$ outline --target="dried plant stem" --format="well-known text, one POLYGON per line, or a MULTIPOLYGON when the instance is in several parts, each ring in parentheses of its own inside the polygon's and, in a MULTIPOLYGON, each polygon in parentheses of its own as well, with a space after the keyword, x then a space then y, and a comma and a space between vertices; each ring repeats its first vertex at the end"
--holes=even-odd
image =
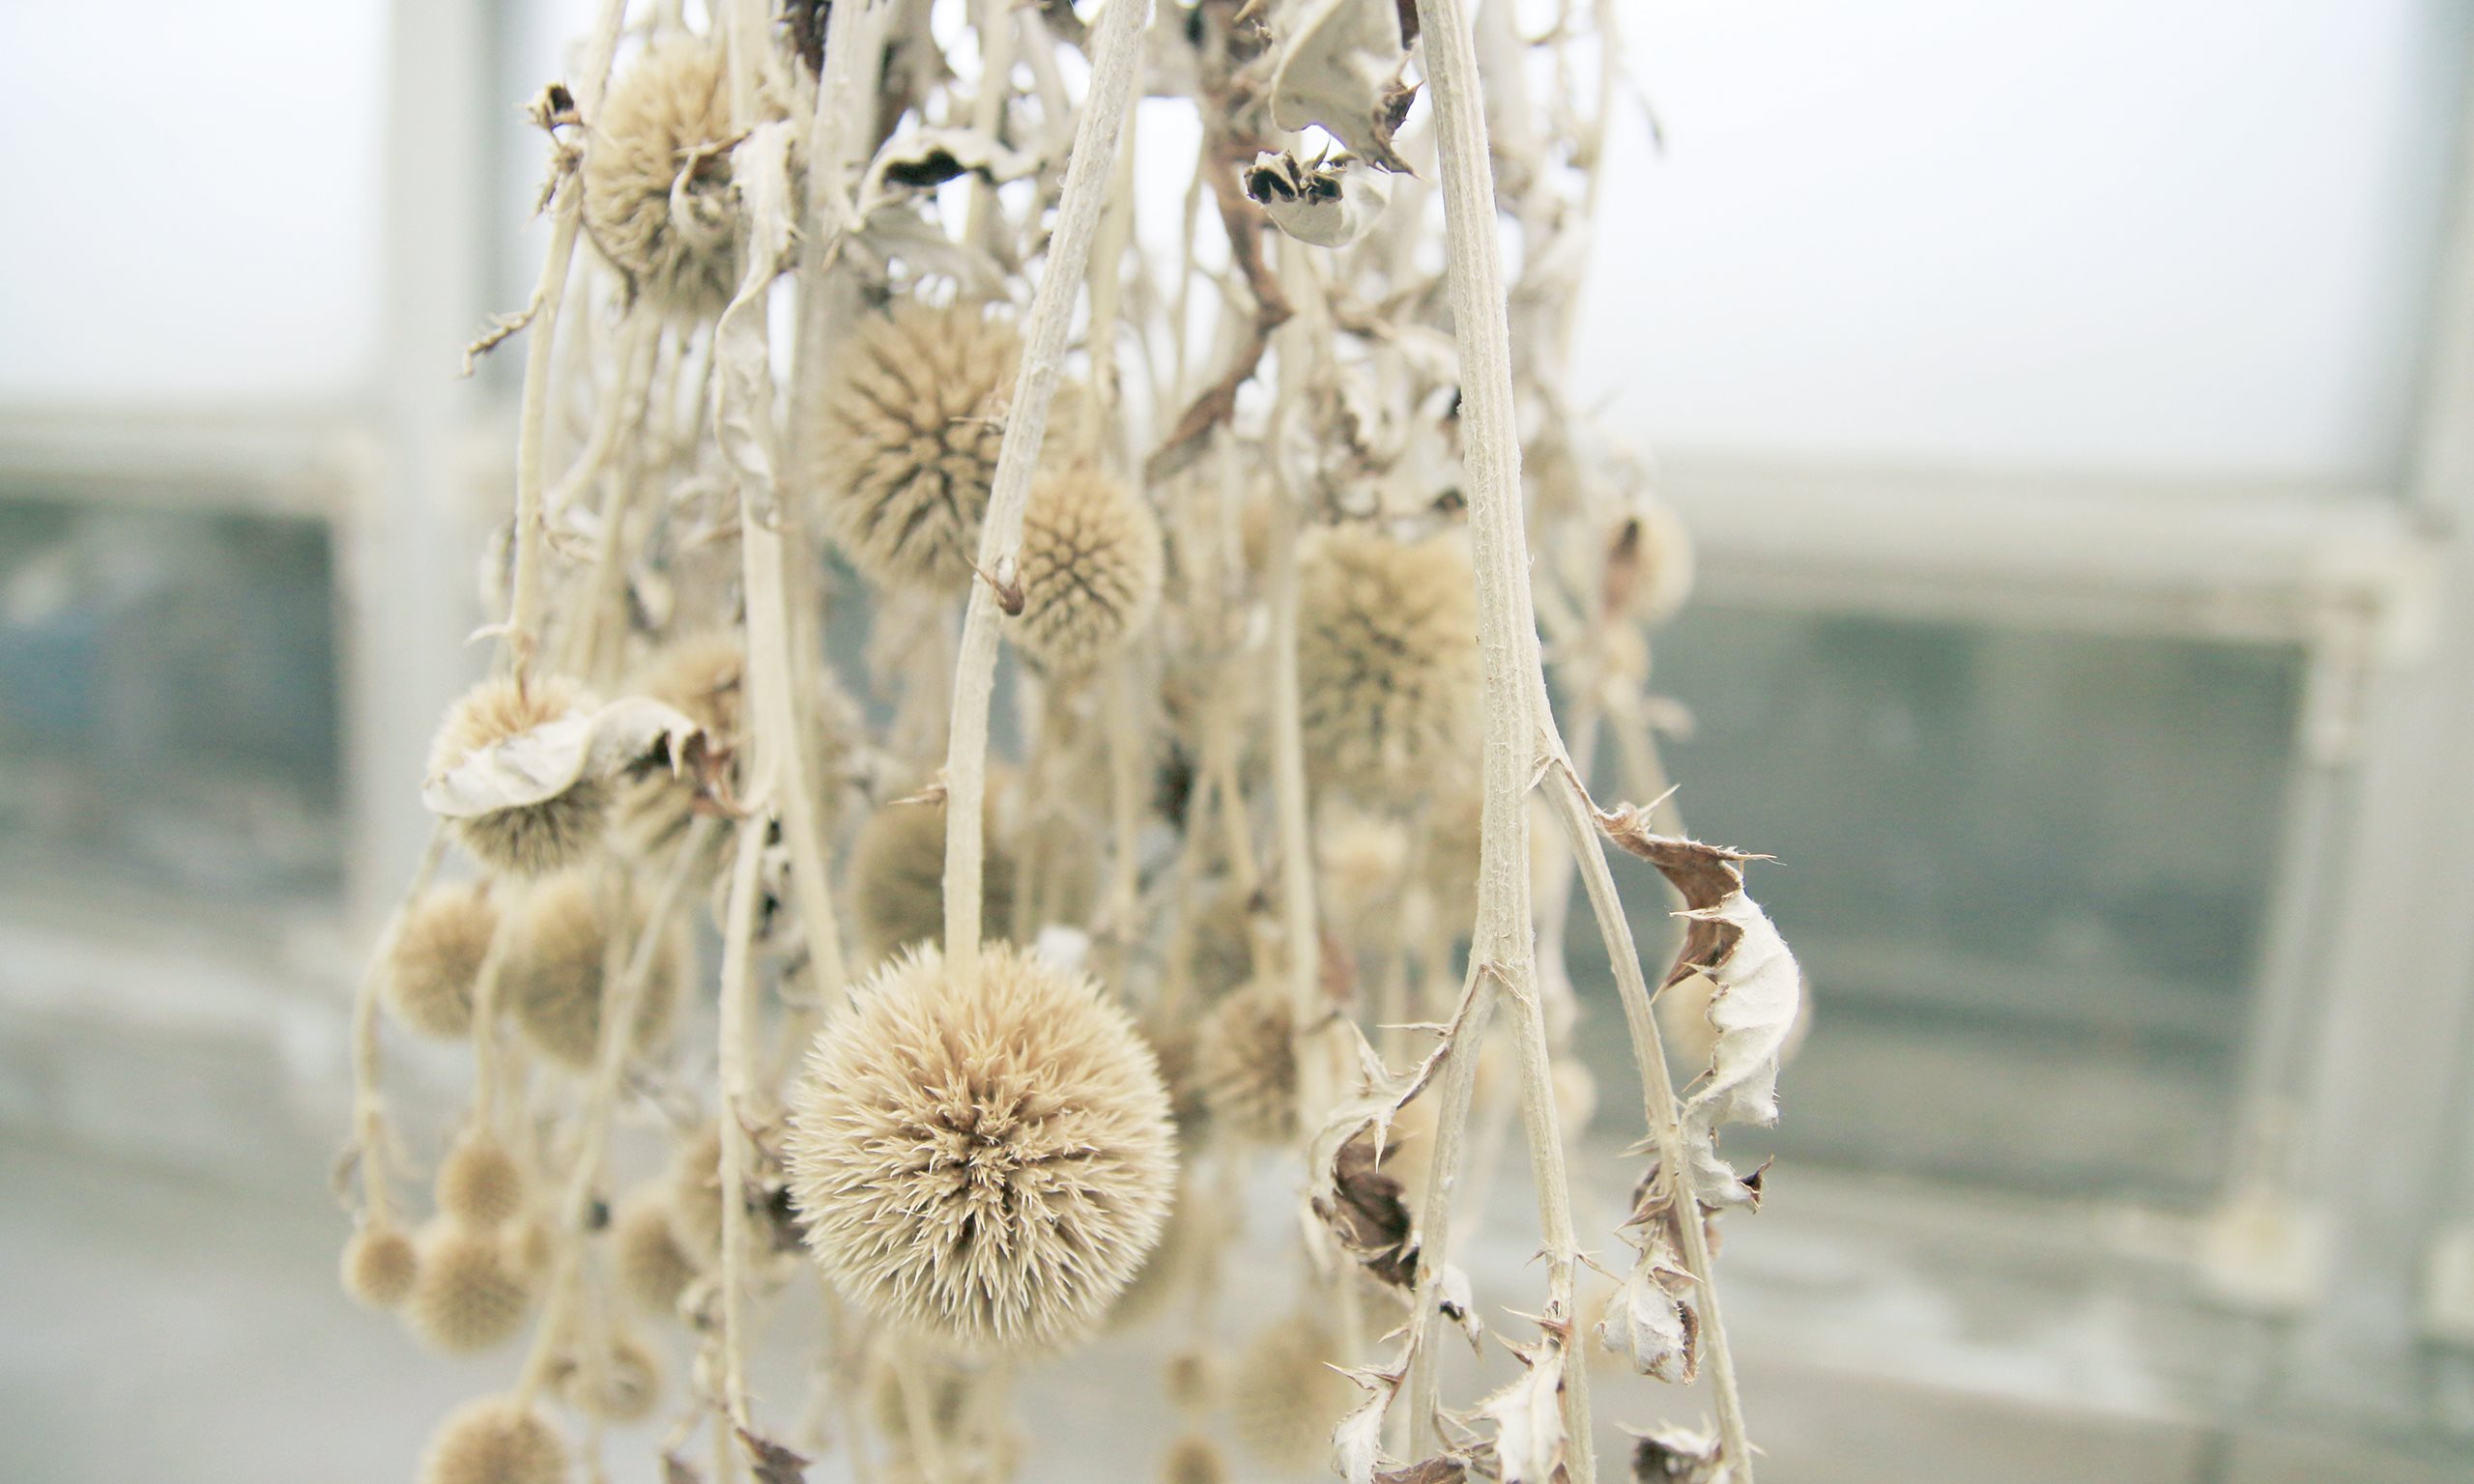
MULTIPOLYGON (((1035 294, 978 552, 979 568, 1000 582, 1015 570, 1027 499, 1059 371, 1074 304, 1083 277, 1138 68, 1149 0, 1109 0, 1096 29, 1092 82, 1075 135, 1045 271, 1035 294)), ((958 985, 976 982, 982 926, 983 817, 991 705, 999 640, 997 597, 989 580, 972 583, 956 670, 945 772, 948 792, 943 884, 946 969, 958 985)))
POLYGON ((385 1111, 380 1060, 380 995, 388 960, 413 904, 425 893, 446 849, 446 830, 443 821, 435 822, 407 889, 384 924, 356 993, 352 1025, 355 1142, 367 1218, 371 1225, 385 1225, 389 1213, 387 1163, 389 1136, 385 1111))
MULTIPOLYGON (((982 71, 978 90, 973 98, 970 120, 972 129, 992 139, 998 137, 1011 86, 1016 42, 1013 0, 980 0, 975 8, 974 24, 982 55, 982 71)), ((970 184, 964 242, 976 245, 988 243, 996 202, 995 186, 985 178, 974 177, 970 184)))
POLYGON ((723 1401, 733 1424, 750 1426, 745 1376, 746 1331, 746 1187, 752 1154, 747 1121, 752 1112, 751 1059, 755 923, 766 822, 760 813, 741 821, 725 925, 719 1003, 718 1071, 720 1085, 721 1319, 723 1401))

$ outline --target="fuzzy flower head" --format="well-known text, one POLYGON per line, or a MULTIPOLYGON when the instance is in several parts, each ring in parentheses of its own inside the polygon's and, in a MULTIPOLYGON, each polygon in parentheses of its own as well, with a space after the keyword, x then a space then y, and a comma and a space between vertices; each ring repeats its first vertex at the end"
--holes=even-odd
POLYGON ((499 922, 495 906, 477 884, 434 885, 411 904, 382 968, 381 987, 389 1008, 408 1028, 425 1036, 453 1040, 470 1036, 475 985, 499 922))
POLYGON ((956 984, 935 949, 918 950, 880 968, 818 1038, 794 1103, 789 1159, 791 1192, 814 1255, 835 1285, 873 1315, 976 1353, 1053 1350, 1085 1337, 1159 1239, 1174 1194, 1175 1156, 1167 1096, 1150 1053, 1127 1016, 1088 978, 1060 972, 1008 944, 987 944, 975 984, 956 984))
POLYGON ((348 1296, 365 1307, 390 1310, 404 1301, 414 1288, 417 1272, 417 1258, 410 1238, 394 1226, 372 1222, 360 1227, 348 1241, 340 1261, 341 1283, 348 1296))
POLYGON ((1358 1385, 1328 1363, 1344 1357, 1345 1350, 1331 1327, 1317 1315, 1301 1313, 1258 1332, 1238 1356, 1229 1381, 1229 1412, 1241 1443, 1268 1470, 1286 1476, 1303 1475, 1323 1465, 1329 1456, 1332 1430, 1364 1397, 1358 1385))
POLYGON ((459 1222, 476 1229, 495 1228, 522 1213, 529 1195, 523 1172, 501 1142, 484 1131, 475 1131, 459 1140, 440 1164, 434 1190, 440 1211, 459 1222))
POLYGON ((633 294, 665 312, 691 319, 712 317, 730 300, 738 281, 737 207, 730 177, 730 125, 726 71, 720 49, 697 39, 675 39, 653 46, 616 78, 592 126, 582 167, 582 225, 600 252, 625 277, 633 294))
POLYGON ((639 1186, 620 1201, 612 1221, 613 1266, 619 1287, 642 1312, 660 1317, 676 1317, 680 1297, 702 1270, 674 1232, 670 1191, 660 1184, 639 1186))
POLYGON ((567 1476, 567 1450, 559 1434, 536 1413, 510 1397, 486 1397, 468 1402, 446 1416, 432 1437, 418 1475, 422 1484, 563 1484, 567 1476))
POLYGON ((1109 655, 1148 623, 1159 603, 1163 579, 1163 540, 1160 526, 1148 502, 1133 488, 1087 466, 1047 473, 1033 485, 1025 511, 1019 566, 1023 608, 1008 621, 1009 634, 1025 654, 1050 672, 1078 673, 1109 655))
POLYGON ((437 1349, 453 1355, 489 1350, 512 1338, 524 1324, 535 1295, 534 1279, 515 1245, 495 1232, 475 1231, 450 1222, 428 1230, 419 1243, 417 1278, 407 1302, 406 1317, 417 1333, 437 1349))
POLYGON ((1473 571, 1465 537, 1454 530, 1408 543, 1358 526, 1320 530, 1306 549, 1301 572, 1299 655, 1302 726, 1308 761, 1316 783, 1377 804, 1407 804, 1434 793, 1439 781, 1474 776, 1481 676, 1473 571))
MULTIPOLYGON (((577 864, 600 844, 606 828, 610 788, 606 783, 589 776, 538 802, 453 820, 458 837, 476 859, 496 870, 528 877, 547 874, 577 864)), ((563 676, 539 677, 527 684, 505 675, 482 681, 452 706, 432 745, 427 770, 433 778, 447 773, 482 750, 566 716, 591 710, 596 701, 578 682, 563 676)))
MULTIPOLYGON (((872 960, 882 960, 911 943, 941 943, 944 923, 942 886, 946 829, 944 804, 940 800, 885 804, 862 825, 852 847, 850 891, 860 944, 872 960)), ((1011 919, 1017 886, 1014 854, 999 825, 992 787, 985 797, 983 850, 983 922, 1000 928, 1011 919)))
MULTIPOLYGON (((592 1068, 598 1055, 608 961, 614 928, 620 934, 619 954, 633 954, 638 923, 632 913, 615 924, 590 874, 577 871, 545 882, 528 896, 503 970, 503 996, 528 1044, 561 1067, 580 1071, 592 1068)), ((677 992, 691 949, 681 923, 673 923, 636 1003, 630 1050, 641 1056, 658 1048, 671 1029, 677 992)))
POLYGON ((1271 1143, 1285 1143, 1295 1132, 1299 1084, 1293 1039, 1294 1020, 1286 985, 1276 980, 1259 980, 1215 1005, 1198 1029, 1194 1056, 1194 1076, 1205 1107, 1216 1125, 1241 1137, 1271 1143))
POLYGON ((877 586, 958 588, 967 580, 977 550, 1021 347, 1015 326, 967 301, 940 307, 906 299, 857 328, 845 343, 823 387, 812 432, 813 477, 820 483, 828 527, 855 566, 877 586))

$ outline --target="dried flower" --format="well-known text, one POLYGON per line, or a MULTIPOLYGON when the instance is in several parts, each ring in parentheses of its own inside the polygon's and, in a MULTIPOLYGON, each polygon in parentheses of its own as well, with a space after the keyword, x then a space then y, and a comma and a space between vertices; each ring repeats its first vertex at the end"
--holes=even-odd
POLYGON ((1227 1465, 1219 1445, 1208 1437, 1196 1434, 1185 1434, 1173 1441, 1162 1462, 1163 1484, 1223 1484, 1228 1476, 1227 1465))
POLYGON ((1215 1125, 1242 1137, 1271 1143, 1285 1143, 1295 1132, 1299 1088, 1293 1038, 1295 1024, 1287 986, 1274 980, 1259 980, 1215 1006, 1197 1032, 1194 1077, 1215 1125))
POLYGON ((1329 1455, 1333 1428, 1362 1399, 1357 1385, 1329 1363, 1345 1360, 1337 1336, 1319 1315, 1301 1313, 1259 1331, 1237 1357, 1230 1380, 1230 1412, 1237 1435, 1249 1453, 1270 1471, 1298 1476, 1323 1468, 1329 1455))
POLYGON ((679 1241, 674 1230, 671 1192, 661 1185, 646 1185, 632 1191, 618 1203, 612 1224, 613 1264, 620 1287, 645 1313, 667 1317, 676 1316, 679 1297, 698 1274, 700 1266, 679 1241))
POLYGON ((460 1223, 475 1229, 491 1229, 512 1219, 523 1211, 528 1195, 525 1175, 497 1138, 477 1129, 462 1138, 449 1152, 438 1170, 434 1192, 440 1212, 460 1223))
POLYGON ((1063 974, 1005 943, 987 944, 974 981, 955 982, 935 948, 916 950, 878 970, 818 1039, 794 1102, 790 1154, 791 1190, 813 1252, 838 1288, 879 1319, 911 1327, 973 1351, 1051 1349, 1085 1335, 1159 1239, 1174 1189, 1175 1156, 1166 1092, 1132 1022, 1086 978, 1063 974))
POLYGON ((382 987, 390 1009, 405 1025, 419 1034, 445 1039, 461 1039, 470 1036, 475 984, 498 925, 498 912, 478 884, 434 885, 411 904, 383 967, 382 987))
POLYGON ((550 1359, 546 1377, 554 1395, 570 1408, 608 1422, 625 1424, 648 1417, 659 1398, 663 1372, 658 1355, 641 1338, 621 1331, 607 1338, 594 1361, 600 1367, 597 1380, 588 1375, 591 1368, 573 1346, 561 1347, 550 1359))
POLYGON ((970 576, 1021 348, 1015 326, 967 301, 940 307, 906 299, 856 328, 846 340, 822 390, 813 432, 811 476, 820 484, 828 526, 855 566, 877 585, 957 588, 970 576))
MULTIPOLYGON (((525 876, 540 876, 574 865, 599 844, 605 833, 609 789, 601 780, 584 776, 563 790, 538 802, 453 820, 457 836, 475 856, 492 869, 525 876)), ((578 682, 559 676, 536 679, 527 685, 507 675, 482 681, 453 705, 433 743, 427 767, 432 779, 446 773, 478 752, 557 719, 594 708, 595 700, 578 682)))
POLYGON ((522 1326, 534 1297, 534 1278, 510 1243, 497 1233, 476 1231, 449 1222, 435 1225, 423 1234, 418 1248, 417 1276, 408 1301, 406 1317, 417 1332, 439 1350, 459 1354, 488 1350, 512 1338, 522 1326))
MULTIPOLYGON (((883 806, 861 826, 851 853, 850 893, 860 943, 871 961, 881 961, 913 943, 941 943, 944 926, 942 885, 945 838, 945 811, 941 798, 934 802, 893 803, 883 806)), ((1012 915, 1016 887, 1015 858, 996 824, 992 787, 986 798, 983 871, 983 921, 1001 929, 1012 915)))
POLYGON ((1164 550, 1159 523, 1148 502, 1133 488, 1085 465, 1046 474, 1033 486, 1025 511, 1019 565, 1023 607, 1007 624, 1014 642, 1044 669, 1060 673, 1079 672, 1110 654, 1149 621, 1161 595, 1164 550))
POLYGON ((1457 530, 1405 543, 1366 528, 1345 526, 1317 531, 1304 554, 1299 600, 1299 660, 1302 726, 1309 767, 1316 783, 1379 803, 1410 804, 1474 773, 1480 681, 1474 582, 1467 545, 1457 530))
POLYGON ((433 1435, 421 1466, 420 1484, 564 1484, 568 1463, 564 1441, 535 1413, 523 1407, 512 1397, 486 1397, 468 1402, 449 1413, 433 1435))
MULTIPOLYGON (((511 1013, 527 1042, 550 1060, 572 1070, 590 1070, 597 1059, 612 924, 592 879, 579 871, 544 882, 526 899, 504 968, 503 991, 511 1013)), ((636 1005, 631 1050, 640 1056, 657 1048, 671 1028, 678 985, 687 973, 690 949, 683 923, 673 921, 636 1005)), ((637 924, 631 913, 621 924, 620 954, 632 954, 637 924)))
POLYGON ((598 249, 626 278, 633 293, 668 312, 686 318, 710 317, 728 302, 738 281, 737 207, 730 176, 731 134, 726 73, 720 49, 699 40, 678 38, 654 45, 614 81, 591 129, 582 168, 581 223, 598 249))
MULTIPOLYGON (((713 750, 734 750, 738 745, 743 718, 744 643, 734 633, 720 632, 676 639, 647 658, 627 682, 628 693, 651 697, 678 710, 705 730, 713 750)), ((634 860, 665 860, 689 824, 697 792, 695 781, 661 769, 648 769, 618 784, 612 826, 616 846, 634 860)))
POLYGON ((346 1242, 340 1264, 342 1288, 356 1301, 369 1308, 391 1309, 402 1303, 412 1291, 417 1274, 417 1257, 410 1238, 392 1225, 370 1222, 360 1227, 346 1242))

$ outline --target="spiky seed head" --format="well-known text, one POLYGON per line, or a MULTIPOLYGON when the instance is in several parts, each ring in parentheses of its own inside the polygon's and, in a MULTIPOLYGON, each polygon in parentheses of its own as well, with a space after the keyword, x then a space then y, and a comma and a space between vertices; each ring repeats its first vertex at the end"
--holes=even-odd
POLYGON ((368 1221, 349 1238, 341 1255, 340 1274, 343 1291, 357 1302, 373 1309, 391 1309, 402 1303, 414 1289, 417 1271, 417 1257, 410 1237, 391 1225, 368 1221))
POLYGON ((582 166, 581 223, 599 251, 626 279, 633 293, 662 312, 688 319, 710 318, 728 302, 738 282, 737 214, 727 147, 732 139, 725 64, 718 48, 699 39, 676 38, 650 47, 614 81, 591 128, 582 166))
POLYGON ((1163 1484, 1224 1484, 1228 1477, 1226 1461, 1218 1443, 1209 1437, 1198 1434, 1185 1434, 1173 1441, 1164 1458, 1162 1468, 1163 1484))
POLYGON ((1224 880, 1202 893, 1192 924, 1192 986, 1205 999, 1216 1000, 1251 981, 1256 973, 1257 904, 1253 895, 1224 880))
POLYGON ((608 1336, 595 1361, 600 1369, 596 1384, 586 1356, 576 1346, 561 1346, 553 1354, 546 1371, 552 1393, 574 1411, 622 1425, 648 1417, 659 1399, 662 1384, 662 1366, 657 1353, 640 1337, 622 1331, 608 1336))
POLYGON ((1025 509, 1019 568, 1024 606, 1006 622, 1011 639, 1039 666, 1057 674, 1079 673, 1110 655, 1149 622, 1159 603, 1163 577, 1163 540, 1157 517, 1136 490, 1088 465, 1050 472, 1035 482, 1025 509))
MULTIPOLYGON (((647 657, 627 681, 626 692, 659 700, 681 712, 705 729, 714 750, 735 749, 741 741, 745 655, 743 641, 734 633, 724 631, 676 638, 647 657)), ((614 845, 632 859, 665 862, 691 820, 696 788, 692 780, 654 767, 617 785, 612 824, 614 845)))
POLYGON ((1360 938, 1397 928, 1394 913, 1408 871, 1411 851, 1410 831, 1396 818, 1342 807, 1328 810, 1318 824, 1315 854, 1329 912, 1335 928, 1360 938))
POLYGON ((421 1465, 420 1484, 564 1484, 568 1467, 567 1450, 561 1438, 543 1418, 509 1396, 492 1396, 467 1402, 448 1414, 432 1437, 421 1465))
POLYGON ((1263 978, 1216 1004, 1197 1031, 1194 1074, 1214 1125, 1244 1138, 1272 1143, 1285 1143, 1295 1132, 1299 1087, 1293 1039, 1294 1016, 1286 985, 1263 978))
MULTIPOLYGON (((590 872, 570 872, 542 883, 525 899, 504 965, 502 995, 527 1042, 548 1059, 576 1071, 591 1069, 598 1055, 607 958, 614 928, 620 933, 619 954, 632 954, 639 922, 632 912, 617 924, 590 872)), ((669 1033, 690 946, 681 921, 673 920, 639 997, 633 1020, 632 1053, 643 1056, 658 1048, 669 1033)))
POLYGON ((479 1231, 444 1221, 425 1231, 418 1244, 417 1275, 404 1313, 417 1333, 436 1349, 456 1355, 489 1350, 512 1338, 522 1327, 534 1298, 535 1282, 510 1242, 498 1232, 479 1231))
MULTIPOLYGON (((943 802, 890 803, 878 809, 861 827, 851 849, 850 893, 860 943, 872 962, 885 960, 904 947, 918 943, 941 943, 944 924, 942 885, 946 827, 943 802)), ((984 815, 982 921, 1000 931, 1012 916, 1017 877, 1014 855, 997 825, 992 788, 984 815)))
POLYGON ((620 1201, 612 1222, 613 1263, 620 1287, 640 1309, 653 1316, 676 1317, 679 1298, 701 1270, 674 1232, 670 1191, 660 1184, 639 1186, 620 1201))
POLYGON ((443 1039, 461 1039, 470 1036, 475 984, 499 922, 497 910, 479 884, 448 884, 430 887, 411 904, 382 969, 382 988, 391 1012, 409 1028, 420 1034, 443 1039))
POLYGON ((434 1191, 439 1211, 461 1224, 476 1229, 492 1229, 517 1216, 526 1205, 528 1190, 524 1174, 501 1142, 485 1130, 469 1131, 449 1151, 438 1169, 434 1191))
POLYGON ((957 981, 934 948, 917 949, 877 970, 818 1037, 794 1101, 789 1154, 790 1189, 812 1250, 832 1282, 872 1315, 974 1352, 1052 1350, 1085 1336, 1158 1240, 1174 1193, 1176 1160, 1166 1090, 1132 1021, 1087 978, 1058 970, 1007 943, 986 944, 975 980, 957 981))
POLYGON ((1022 345, 1015 326, 967 301, 941 306, 906 299, 858 327, 843 343, 818 400, 809 476, 820 485, 827 526, 854 565, 877 586, 958 588, 970 577, 1022 345))
POLYGON ((1415 541, 1400 541, 1363 527, 1341 527, 1313 532, 1303 555, 1299 607, 1299 674, 1302 727, 1309 767, 1316 783, 1377 804, 1409 805, 1476 776, 1480 676, 1473 570, 1466 539, 1456 528, 1415 541))
POLYGON ((1229 1386, 1230 1416, 1242 1444, 1268 1470, 1286 1476, 1303 1474, 1324 1466, 1329 1456, 1332 1430, 1363 1396, 1355 1384, 1329 1366, 1348 1359, 1332 1329, 1317 1314, 1299 1313, 1255 1334, 1233 1364, 1229 1386))
MULTIPOLYGON (((547 800, 453 821, 457 837, 475 857, 493 870, 520 876, 540 876, 574 866, 598 847, 606 832, 610 790, 607 785, 587 777, 547 800)), ((563 676, 539 677, 524 684, 507 675, 482 681, 452 705, 431 747, 427 772, 434 778, 459 764, 478 751, 574 712, 590 710, 597 702, 580 683, 563 676)))

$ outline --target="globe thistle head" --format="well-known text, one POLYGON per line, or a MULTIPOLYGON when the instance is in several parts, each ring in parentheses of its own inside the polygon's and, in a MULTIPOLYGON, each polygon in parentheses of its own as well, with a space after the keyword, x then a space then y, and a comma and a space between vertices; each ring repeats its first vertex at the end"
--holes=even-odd
POLYGON ((1299 1083, 1293 1038, 1295 1022, 1287 987, 1278 981, 1261 979, 1216 1004, 1197 1031, 1194 1075, 1215 1126, 1245 1139, 1283 1144, 1295 1134, 1299 1083))
MULTIPOLYGON (((575 1070, 590 1070, 598 1056, 607 962, 614 929, 620 933, 619 954, 632 954, 639 922, 631 912, 618 922, 589 873, 570 872, 542 883, 527 896, 507 953, 501 994, 527 1043, 552 1062, 575 1070)), ((638 994, 630 1050, 638 1056, 656 1050, 669 1033, 690 946, 682 921, 669 923, 652 969, 638 994)))
POLYGON ((1229 1381, 1229 1409, 1235 1431, 1248 1452, 1269 1470, 1285 1475, 1302 1475, 1323 1467, 1329 1456, 1333 1429, 1363 1398, 1358 1385, 1330 1366, 1346 1359, 1336 1332, 1318 1316, 1301 1312, 1255 1334, 1236 1359, 1229 1381))
POLYGON ((523 1325, 535 1296, 536 1279, 511 1241, 499 1232, 479 1231, 444 1221, 425 1232, 418 1245, 417 1275, 406 1304, 405 1315, 415 1331, 435 1348, 452 1355, 489 1350, 512 1338, 523 1325))
POLYGON ((837 354, 819 400, 808 451, 812 475, 820 485, 827 525, 853 564, 877 585, 958 588, 970 577, 1022 345, 1015 326, 967 301, 941 306, 906 299, 853 329, 837 354))
POLYGON ((1339 527, 1314 532, 1304 552, 1299 599, 1299 674, 1302 727, 1309 767, 1316 783, 1380 804, 1415 804, 1456 779, 1474 778, 1481 677, 1472 563, 1464 535, 1453 529, 1417 541, 1400 541, 1363 527, 1339 527))
POLYGON ((1226 1461, 1218 1443, 1207 1436, 1189 1433, 1174 1439, 1163 1459, 1162 1473, 1164 1484, 1224 1484, 1229 1475, 1226 1461))
POLYGON ((432 1437, 420 1466, 420 1484, 565 1484, 568 1463, 564 1441, 538 1413, 520 1405, 514 1397, 497 1396, 468 1401, 446 1416, 432 1437))
POLYGON ((1343 808, 1325 811, 1316 834, 1315 854, 1324 899, 1335 927, 1359 941, 1395 929, 1397 899, 1408 872, 1411 852, 1410 832, 1397 818, 1343 808))
POLYGON ((1148 502, 1134 488, 1088 466, 1078 466, 1045 474, 1034 484, 1025 509, 1018 573, 1024 603, 1006 622, 1011 639, 1032 661, 1052 673, 1078 673, 1108 656, 1148 623, 1159 603, 1163 578, 1163 545, 1160 525, 1148 502))
MULTIPOLYGON (((610 790, 606 784, 587 776, 551 798, 452 821, 458 838, 475 857, 493 870, 522 876, 540 876, 576 865, 600 844, 606 830, 610 790)), ((537 677, 526 683, 503 675, 481 682, 452 705, 432 745, 427 763, 430 777, 448 771, 481 750, 575 712, 590 710, 597 702, 578 682, 563 676, 537 677)))
MULTIPOLYGON (((715 750, 737 747, 742 733, 745 645, 737 634, 719 631, 674 640, 648 657, 628 680, 626 691, 665 702, 699 725, 715 750)), ((616 786, 612 825, 615 846, 635 860, 665 861, 690 823, 698 785, 693 780, 655 767, 622 779, 616 786)))
MULTIPOLYGON (((878 809, 861 827, 851 849, 850 894, 860 944, 871 961, 883 961, 907 945, 942 942, 944 921, 942 883, 946 829, 942 798, 930 802, 892 802, 878 809)), ((984 813, 982 921, 1000 928, 1012 918, 1017 881, 1015 857, 997 825, 992 788, 984 813)))
POLYGON ((1223 880, 1204 890, 1193 911, 1190 953, 1193 987, 1205 999, 1216 1000, 1251 981, 1257 972, 1257 923, 1261 905, 1255 894, 1239 889, 1233 882, 1223 880))
POLYGON ((675 38, 651 46, 614 80, 589 133, 582 168, 581 224, 599 251, 625 278, 633 294, 668 314, 690 319, 713 316, 731 300, 738 281, 737 214, 727 147, 732 139, 726 71, 720 49, 698 38, 675 38))
POLYGON ((381 988, 391 1011, 407 1027, 422 1035, 444 1039, 461 1039, 470 1036, 475 985, 499 923, 498 910, 478 883, 431 886, 411 904, 382 967, 381 988))
POLYGON ((873 1315, 973 1352, 1046 1350, 1085 1336, 1158 1240, 1174 1192, 1176 1161, 1166 1091, 1132 1021, 1086 978, 1062 972, 1002 941, 986 945, 975 981, 956 982, 934 948, 917 950, 877 971, 818 1038, 794 1101, 789 1161, 791 1193, 815 1257, 837 1287, 873 1315))
POLYGON ((453 1145, 438 1169, 434 1193, 440 1212, 460 1224, 475 1229, 493 1229, 514 1218, 524 1210, 529 1192, 524 1173, 502 1143, 485 1130, 474 1129, 453 1145))
POLYGON ((588 1356, 579 1345, 562 1345, 553 1354, 547 1367, 548 1384, 560 1401, 579 1413, 621 1425, 642 1420, 652 1413, 662 1387, 662 1367, 658 1354, 639 1336, 622 1331, 604 1337, 597 1356, 588 1356))
POLYGON ((611 1232, 613 1266, 620 1288, 640 1310, 653 1316, 676 1317, 680 1297, 700 1271, 700 1266, 678 1240, 673 1225, 671 1192, 661 1184, 640 1186, 620 1200, 613 1218, 611 1232))
POLYGON ((340 1276, 343 1289, 355 1301, 373 1309, 393 1309, 410 1296, 417 1275, 417 1255, 410 1237, 393 1225, 373 1221, 362 1224, 348 1240, 341 1256, 340 1276))

